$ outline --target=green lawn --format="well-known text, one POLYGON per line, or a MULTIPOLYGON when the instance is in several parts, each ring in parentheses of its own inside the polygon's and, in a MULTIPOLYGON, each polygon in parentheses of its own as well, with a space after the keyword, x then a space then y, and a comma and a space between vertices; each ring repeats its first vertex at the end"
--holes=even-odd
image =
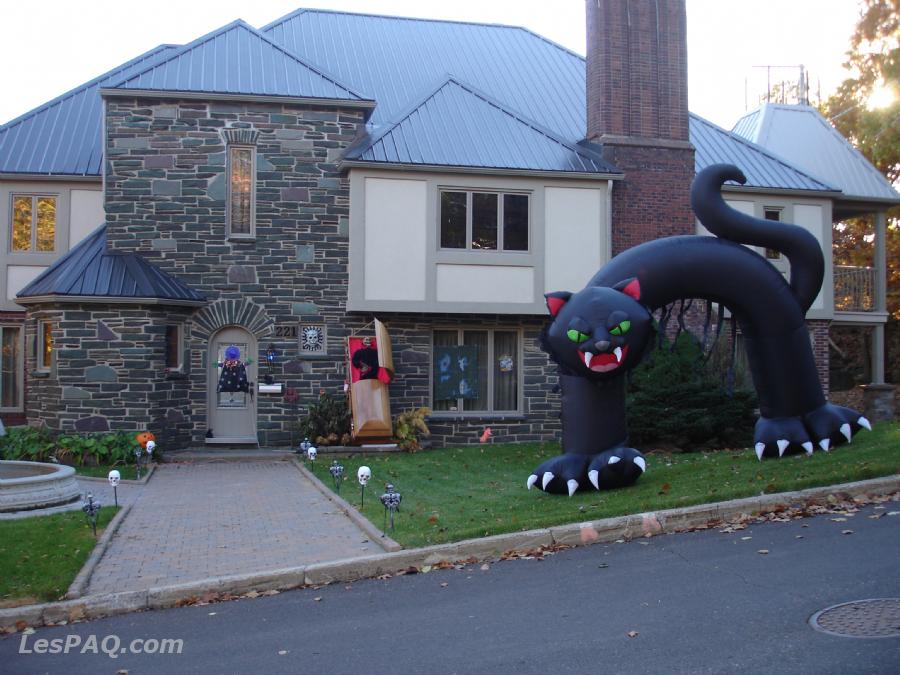
MULTIPOLYGON (((137 477, 135 464, 122 465, 124 464, 117 464, 115 465, 81 466, 74 467, 78 475, 107 478, 108 474, 111 469, 117 469, 120 473, 122 479, 133 480, 137 477)), ((143 465, 141 474, 142 478, 146 476, 148 467, 143 465)))
MULTIPOLYGON (((677 455, 648 453, 648 470, 634 486, 612 491, 581 491, 571 498, 526 489, 525 482, 532 470, 545 459, 559 453, 557 444, 496 444, 439 449, 410 454, 343 458, 346 478, 340 494, 356 507, 360 507, 360 490, 356 478, 357 468, 364 463, 372 469, 372 481, 367 489, 364 514, 381 528, 384 510, 378 499, 386 483, 391 482, 404 497, 392 537, 408 548, 586 520, 853 481, 900 473, 900 423, 881 423, 871 432, 862 432, 850 446, 844 445, 829 453, 815 452, 813 456, 797 455, 759 462, 751 449, 677 455)), ((334 485, 326 467, 329 462, 318 461, 314 472, 328 485, 334 485)))
MULTIPOLYGON (((84 512, 77 511, 12 520, 0 521, 0 607, 61 599, 87 559, 96 542, 84 512)), ((103 507, 98 518, 98 536, 117 510, 113 507, 103 507)))

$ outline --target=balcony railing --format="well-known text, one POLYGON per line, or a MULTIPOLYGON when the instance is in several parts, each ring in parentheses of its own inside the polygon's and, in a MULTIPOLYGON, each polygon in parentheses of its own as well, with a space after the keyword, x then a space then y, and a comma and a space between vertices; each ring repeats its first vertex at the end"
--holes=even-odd
POLYGON ((875 285, 875 269, 871 267, 841 266, 835 265, 834 270, 834 305, 836 311, 857 312, 872 312, 875 307, 874 297, 875 285))

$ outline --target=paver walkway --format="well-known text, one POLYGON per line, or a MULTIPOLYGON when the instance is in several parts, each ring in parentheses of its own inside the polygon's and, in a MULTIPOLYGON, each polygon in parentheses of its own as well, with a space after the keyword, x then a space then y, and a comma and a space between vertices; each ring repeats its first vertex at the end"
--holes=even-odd
POLYGON ((202 580, 208 577, 264 571, 380 552, 380 548, 301 475, 292 463, 284 461, 252 461, 169 464, 160 465, 135 502, 90 578, 88 594, 140 589, 202 580))

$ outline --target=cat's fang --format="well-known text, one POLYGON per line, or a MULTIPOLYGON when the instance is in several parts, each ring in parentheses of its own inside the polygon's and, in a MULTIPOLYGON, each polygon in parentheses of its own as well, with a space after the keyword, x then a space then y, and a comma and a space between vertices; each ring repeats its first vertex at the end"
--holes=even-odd
POLYGON ((585 366, 590 369, 591 365, 591 361, 594 355, 590 352, 588 351, 583 352, 585 366))
POLYGON ((616 347, 614 351, 614 353, 618 362, 621 363, 622 359, 622 350, 620 347, 616 347))

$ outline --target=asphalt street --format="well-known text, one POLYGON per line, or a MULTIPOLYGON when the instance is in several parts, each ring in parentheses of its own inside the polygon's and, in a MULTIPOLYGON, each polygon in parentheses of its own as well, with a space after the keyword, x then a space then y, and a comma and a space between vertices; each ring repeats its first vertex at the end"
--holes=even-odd
POLYGON ((900 504, 889 502, 877 509, 870 506, 849 517, 833 514, 784 522, 754 524, 733 533, 710 530, 566 550, 539 560, 519 560, 375 580, 288 592, 266 597, 121 616, 86 623, 38 629, 33 635, 13 634, 0 639, 0 671, 7 673, 356 673, 541 673, 559 671, 582 673, 900 673, 900 637, 871 639, 838 637, 813 630, 807 622, 814 612, 839 603, 872 598, 900 597, 900 504), (181 654, 126 654, 133 640, 159 640, 182 639, 181 654), (37 639, 80 641, 68 654, 34 654, 37 639), (115 659, 103 653, 104 640, 109 651, 118 645, 115 659))

